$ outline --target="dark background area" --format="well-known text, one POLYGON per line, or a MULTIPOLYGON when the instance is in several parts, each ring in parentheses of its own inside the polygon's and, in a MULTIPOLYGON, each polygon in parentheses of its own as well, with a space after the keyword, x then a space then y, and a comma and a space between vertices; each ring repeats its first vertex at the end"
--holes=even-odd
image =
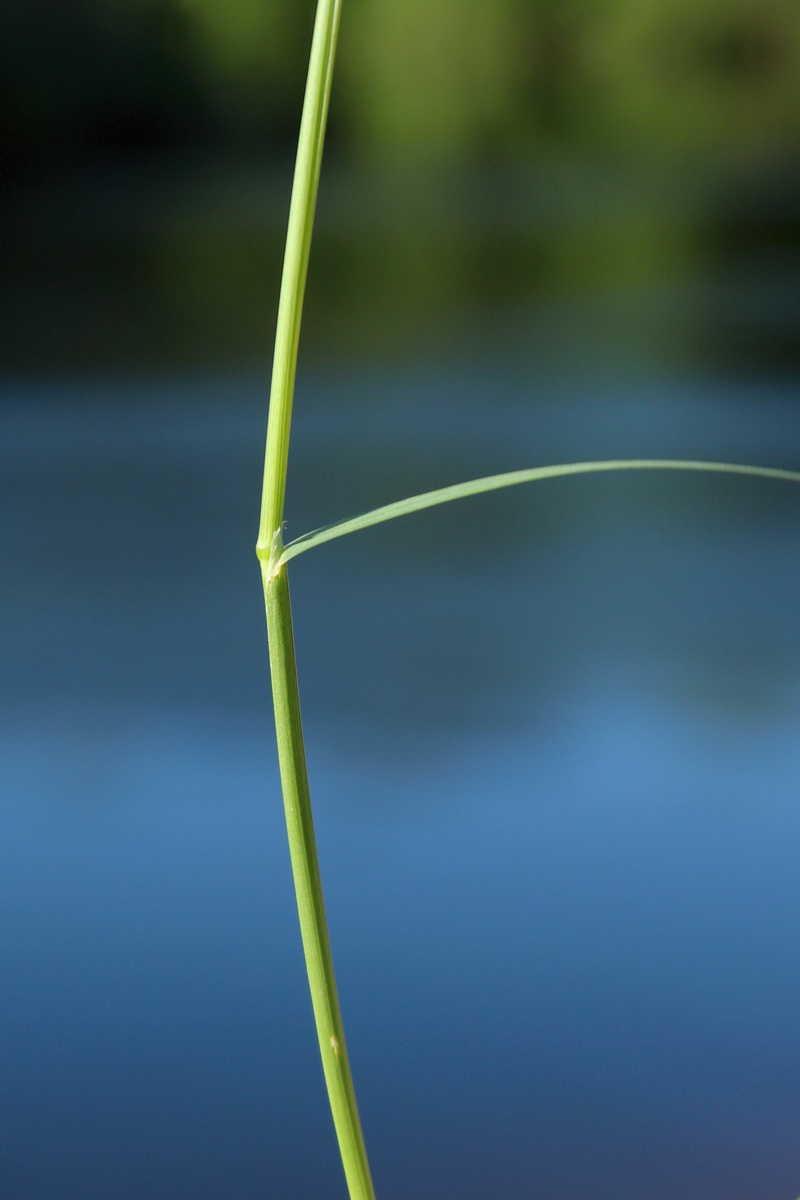
MULTIPOLYGON (((525 348, 548 315, 530 309, 590 303, 582 346, 614 341, 624 357, 642 352, 719 366, 793 367, 797 360, 798 190, 800 186, 800 15, 792 0, 582 2, 402 3, 398 0, 355 0, 345 8, 303 352, 315 359, 399 359, 451 351, 465 327, 491 345, 498 334, 525 348), (592 315, 637 288, 661 292, 660 331, 634 310, 597 326, 592 315)), ((291 0, 105 0, 68 4, 10 1, 0 17, 0 138, 4 192, 0 256, 0 355, 11 371, 265 363, 269 355, 292 159, 313 13, 312 5, 291 0)))

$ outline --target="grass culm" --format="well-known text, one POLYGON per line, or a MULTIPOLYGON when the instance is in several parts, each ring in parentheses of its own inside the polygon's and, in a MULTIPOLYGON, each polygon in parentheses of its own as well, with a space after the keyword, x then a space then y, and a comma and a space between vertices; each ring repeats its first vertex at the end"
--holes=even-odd
POLYGON ((297 154, 280 295, 270 400, 261 513, 257 546, 264 589, 278 752, 292 870, 313 1010, 329 1101, 351 1200, 371 1200, 375 1195, 357 1107, 337 993, 316 848, 300 711, 288 577, 288 561, 329 540, 446 502, 497 489, 583 473, 639 470, 704 471, 800 482, 800 472, 728 463, 647 459, 572 463, 518 470, 474 480, 391 503, 360 516, 338 522, 299 537, 284 547, 282 539, 284 501, 293 397, 304 295, 342 0, 318 0, 297 154))

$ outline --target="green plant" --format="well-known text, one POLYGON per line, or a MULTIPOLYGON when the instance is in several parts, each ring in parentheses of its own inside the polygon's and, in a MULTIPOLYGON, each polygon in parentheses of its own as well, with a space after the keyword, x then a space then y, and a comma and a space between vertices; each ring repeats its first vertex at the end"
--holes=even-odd
POLYGON ((292 404, 304 291, 342 0, 319 0, 298 146, 280 298, 270 402, 261 515, 257 548, 264 588, 278 750, 291 859, 308 976, 324 1073, 351 1200, 370 1200, 374 1194, 350 1070, 337 993, 316 850, 299 703, 287 566, 293 557, 334 538, 429 507, 482 492, 560 476, 623 470, 680 470, 733 473, 800 482, 800 472, 726 463, 664 460, 623 460, 574 463, 528 469, 490 476, 414 496, 306 534, 284 546, 281 538, 292 404))

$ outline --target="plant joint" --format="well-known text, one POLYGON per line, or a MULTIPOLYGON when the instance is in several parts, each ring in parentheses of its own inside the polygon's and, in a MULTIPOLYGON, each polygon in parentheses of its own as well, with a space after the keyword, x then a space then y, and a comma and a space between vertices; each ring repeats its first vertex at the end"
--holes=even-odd
POLYGON ((273 534, 269 548, 260 539, 256 546, 256 557, 262 565, 265 577, 265 582, 268 584, 277 577, 280 572, 282 565, 281 559, 284 549, 282 538, 282 527, 279 527, 273 534))

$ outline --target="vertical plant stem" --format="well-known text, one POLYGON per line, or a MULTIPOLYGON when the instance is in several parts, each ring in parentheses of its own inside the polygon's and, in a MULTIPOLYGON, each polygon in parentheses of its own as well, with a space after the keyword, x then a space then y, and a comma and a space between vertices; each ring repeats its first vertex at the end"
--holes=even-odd
POLYGON ((297 152, 281 284, 271 386, 261 510, 257 547, 259 558, 270 555, 282 526, 290 431, 298 347, 307 272, 341 7, 341 0, 319 0, 317 9, 297 152))
POLYGON ((268 633, 279 758, 291 860, 309 984, 330 1105, 351 1200, 375 1200, 353 1085, 339 1006, 317 857, 299 704, 288 580, 285 567, 267 581, 269 566, 263 565, 268 633))
POLYGON ((287 570, 279 562, 292 406, 303 302, 340 13, 340 0, 318 0, 298 146, 280 296, 271 389, 260 522, 256 552, 262 567, 277 740, 291 862, 308 978, 329 1100, 351 1200, 375 1200, 355 1096, 341 1017, 324 906, 307 775, 297 679, 287 570))

